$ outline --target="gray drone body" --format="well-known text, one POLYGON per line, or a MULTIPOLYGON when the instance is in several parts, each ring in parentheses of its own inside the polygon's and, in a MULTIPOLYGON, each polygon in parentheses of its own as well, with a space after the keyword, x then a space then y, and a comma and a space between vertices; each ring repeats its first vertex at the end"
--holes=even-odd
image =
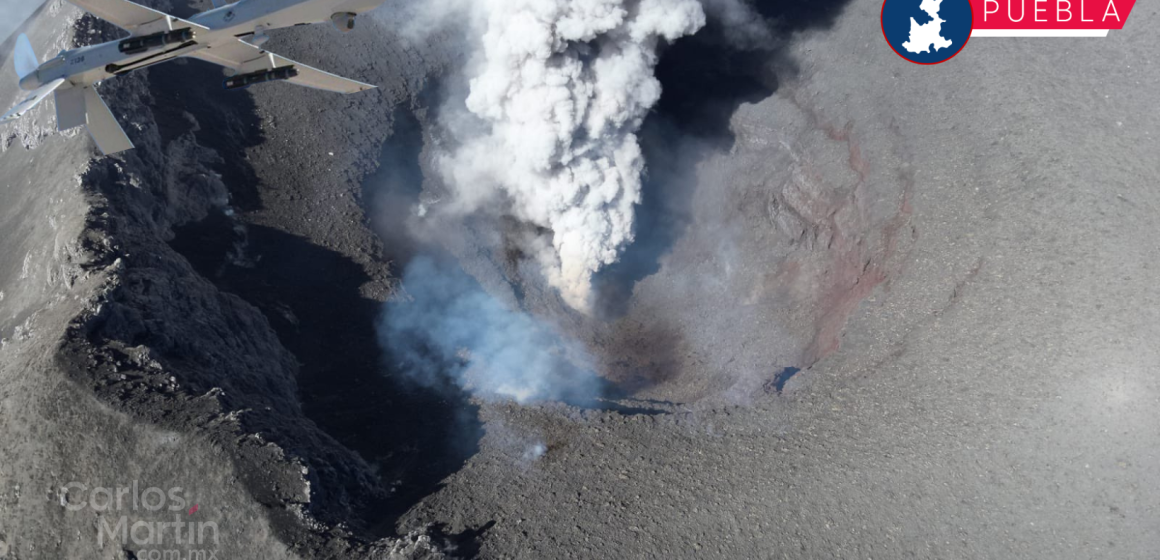
POLYGON ((303 65, 262 49, 268 30, 307 24, 330 22, 343 33, 353 29, 356 17, 379 6, 384 0, 243 0, 198 14, 187 20, 171 16, 126 0, 68 0, 73 4, 128 31, 131 35, 124 39, 62 52, 44 63, 40 63, 27 37, 22 35, 17 41, 14 62, 20 86, 30 94, 0 119, 4 122, 19 118, 51 94, 55 95, 58 130, 86 126, 100 150, 107 155, 131 149, 133 145, 95 90, 99 82, 139 69, 181 57, 196 58, 222 66, 230 77, 223 84, 228 90, 270 81, 286 81, 293 84, 340 93, 354 93, 371 89, 375 86, 344 78, 303 65))

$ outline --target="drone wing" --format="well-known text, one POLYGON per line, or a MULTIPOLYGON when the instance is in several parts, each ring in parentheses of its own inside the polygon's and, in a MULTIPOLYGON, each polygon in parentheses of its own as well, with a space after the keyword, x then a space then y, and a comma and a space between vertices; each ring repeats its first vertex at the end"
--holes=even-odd
POLYGON ((207 30, 207 28, 127 0, 67 0, 72 4, 137 36, 145 35, 163 31, 170 31, 177 27, 187 27, 199 30, 207 30), (181 25, 175 26, 176 22, 181 25))
POLYGON ((7 122, 15 120, 19 118, 36 106, 55 90, 65 83, 65 79, 57 79, 29 93, 15 106, 0 118, 0 122, 7 122))
POLYGON ((298 71, 298 75, 285 81, 301 86, 328 91, 347 94, 360 92, 376 88, 374 86, 345 78, 319 70, 269 52, 240 40, 236 40, 224 44, 212 46, 184 55, 207 61, 233 70, 239 74, 244 74, 288 66, 292 66, 298 71))

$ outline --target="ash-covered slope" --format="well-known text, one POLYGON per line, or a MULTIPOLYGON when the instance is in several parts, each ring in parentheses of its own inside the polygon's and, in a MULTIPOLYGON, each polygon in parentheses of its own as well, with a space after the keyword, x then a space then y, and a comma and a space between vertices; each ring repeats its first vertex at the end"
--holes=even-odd
MULTIPOLYGON (((0 469, 0 542, 9 558, 131 558, 150 550, 210 550, 230 558, 327 557, 441 557, 431 538, 417 532, 402 540, 373 540, 393 530, 375 528, 376 512, 400 507, 368 463, 320 429, 305 413, 299 399, 301 366, 262 311, 203 277, 169 243, 180 226, 220 216, 229 232, 245 232, 245 222, 229 216, 261 207, 258 181, 278 182, 280 176, 263 177, 261 166, 246 166, 244 151, 265 140, 251 96, 220 90, 221 70, 198 63, 179 63, 106 82, 99 89, 138 148, 117 158, 99 157, 84 132, 56 133, 51 102, 4 132, 0 289, 0 328, 5 342, 0 354, 0 454, 5 458, 0 469), (118 533, 120 522, 213 524, 218 537, 192 543, 170 532, 143 543, 139 533, 118 533), (147 488, 161 489, 170 498, 158 512, 138 502, 147 488), (105 504, 106 488, 125 500, 105 504)), ((54 0, 30 20, 26 29, 39 53, 118 37, 115 28, 54 0)), ((352 74, 389 86, 370 102, 382 119, 363 119, 365 142, 373 151, 390 130, 390 107, 413 94, 402 75, 417 84, 432 65, 400 51, 408 65, 352 74)), ((369 53, 365 49, 331 61, 304 59, 341 68, 369 53)), ((17 96, 14 80, 4 80, 0 92, 5 103, 17 96)), ((305 95, 300 107, 335 102, 305 95)), ((155 4, 156 8, 182 13, 191 7, 155 4)), ((263 258, 239 245, 237 257, 263 258)), ((359 225, 357 205, 344 218, 359 225)), ((282 146, 278 167, 291 160, 282 146)))

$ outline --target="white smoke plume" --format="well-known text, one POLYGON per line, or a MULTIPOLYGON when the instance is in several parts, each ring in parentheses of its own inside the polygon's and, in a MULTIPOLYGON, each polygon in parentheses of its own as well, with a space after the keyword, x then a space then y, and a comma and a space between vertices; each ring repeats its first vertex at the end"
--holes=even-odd
MULTIPOLYGON (((654 73, 663 44, 697 32, 711 19, 726 29, 727 40, 749 45, 768 39, 768 27, 746 0, 389 0, 381 14, 402 39, 418 44, 449 41, 473 54, 460 80, 451 79, 430 148, 444 189, 436 184, 415 207, 407 235, 457 252, 464 247, 454 235, 464 232, 443 222, 479 214, 488 222, 497 215, 510 216, 539 228, 513 228, 506 239, 470 240, 492 249, 504 242, 517 245, 520 254, 530 256, 570 306, 585 313, 592 309, 592 275, 616 261, 633 238, 635 206, 640 202, 645 163, 636 133, 663 92, 654 73)), ((531 402, 554 399, 581 405, 601 400, 606 388, 584 346, 559 329, 522 310, 514 300, 496 298, 482 287, 503 279, 478 276, 479 269, 459 269, 447 260, 420 257, 405 266, 405 297, 388 305, 380 327, 381 341, 399 370, 422 384, 437 388, 450 382, 480 398, 531 402)), ((539 443, 521 451, 524 462, 532 461, 547 450, 539 443)), ((470 231, 493 236, 493 229, 471 227, 470 231)))
POLYGON ((697 32, 707 20, 699 0, 479 0, 471 4, 473 21, 482 27, 480 57, 472 69, 466 109, 484 123, 483 132, 465 133, 458 126, 457 146, 441 158, 440 167, 446 183, 457 197, 448 209, 467 213, 499 200, 514 217, 548 230, 550 238, 528 241, 522 249, 538 261, 548 281, 575 310, 589 311, 592 275, 616 260, 633 238, 634 206, 640 201, 641 178, 645 165, 636 134, 650 108, 660 99, 661 87, 654 75, 659 44, 697 32))

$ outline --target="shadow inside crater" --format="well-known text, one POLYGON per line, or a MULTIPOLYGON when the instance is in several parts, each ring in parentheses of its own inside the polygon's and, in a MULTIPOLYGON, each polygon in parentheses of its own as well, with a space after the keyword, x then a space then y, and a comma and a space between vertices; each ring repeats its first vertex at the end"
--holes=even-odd
POLYGON ((376 469, 386 493, 386 499, 372 501, 359 513, 374 535, 393 535, 395 521, 421 499, 437 490, 445 477, 457 471, 477 451, 482 432, 475 408, 456 387, 419 387, 382 372, 384 362, 375 332, 382 303, 360 296, 360 287, 370 280, 363 267, 343 255, 281 231, 249 224, 243 241, 233 219, 217 212, 204 221, 179 228, 171 246, 188 259, 195 269, 225 292, 234 293, 263 311, 284 345, 300 361, 299 392, 304 414, 344 446, 356 452, 376 469))
MULTIPOLYGON (((342 254, 274 228, 246 224, 244 220, 217 210, 200 222, 178 227, 170 245, 191 263, 195 270, 224 292, 235 294, 263 311, 283 344, 301 363, 298 380, 299 396, 305 415, 339 443, 362 456, 377 472, 383 496, 363 496, 367 502, 355 505, 359 518, 350 522, 351 527, 365 529, 373 536, 392 535, 398 518, 421 499, 437 490, 445 477, 457 471, 477 451, 482 432, 475 407, 458 388, 422 388, 382 373, 385 361, 375 333, 382 303, 361 296, 361 288, 371 280, 364 267, 342 254)), ((199 144, 212 148, 223 157, 214 167, 230 190, 231 206, 244 212, 262 208, 259 176, 244 156, 246 148, 264 141, 253 101, 247 93, 222 91, 220 68, 194 61, 162 65, 149 69, 150 88, 157 101, 154 111, 163 144, 168 144, 193 128, 185 113, 193 114, 200 128, 193 132, 199 144)), ((323 474, 317 500, 327 500, 329 484, 358 486, 342 473, 323 474)))

